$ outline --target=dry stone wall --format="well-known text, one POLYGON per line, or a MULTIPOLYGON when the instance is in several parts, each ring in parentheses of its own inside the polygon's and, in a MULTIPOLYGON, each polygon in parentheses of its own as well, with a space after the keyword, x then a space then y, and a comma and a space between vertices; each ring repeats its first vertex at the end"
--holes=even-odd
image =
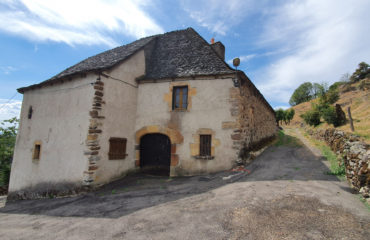
POLYGON ((233 126, 233 133, 231 137, 233 141, 233 148, 236 149, 238 154, 237 159, 237 164, 248 164, 252 159, 250 155, 250 152, 261 148, 274 138, 277 130, 276 123, 275 114, 261 95, 249 82, 245 81, 239 88, 230 88, 231 115, 236 118, 236 122, 232 122, 222 123, 227 127, 233 126))
POLYGON ((346 176, 352 187, 358 191, 366 198, 370 198, 370 146, 367 144, 361 141, 359 137, 355 135, 331 128, 332 129, 320 130, 315 130, 309 129, 306 131, 317 139, 325 141, 328 146, 338 155, 342 157, 346 170, 346 176))

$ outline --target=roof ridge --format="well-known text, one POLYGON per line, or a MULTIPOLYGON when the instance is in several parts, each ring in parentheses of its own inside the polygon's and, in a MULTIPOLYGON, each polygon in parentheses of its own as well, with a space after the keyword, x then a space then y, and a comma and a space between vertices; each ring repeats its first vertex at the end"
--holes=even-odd
POLYGON ((89 57, 67 68, 61 72, 47 80, 40 83, 17 89, 21 94, 26 90, 47 85, 50 83, 79 74, 110 69, 127 59, 138 51, 144 49, 154 40, 158 40, 153 49, 155 54, 150 57, 148 66, 145 73, 147 77, 159 78, 168 77, 179 77, 199 75, 210 75, 231 73, 234 70, 222 59, 217 54, 203 37, 191 27, 187 28, 149 36, 138 39, 130 43, 113 48, 89 57))

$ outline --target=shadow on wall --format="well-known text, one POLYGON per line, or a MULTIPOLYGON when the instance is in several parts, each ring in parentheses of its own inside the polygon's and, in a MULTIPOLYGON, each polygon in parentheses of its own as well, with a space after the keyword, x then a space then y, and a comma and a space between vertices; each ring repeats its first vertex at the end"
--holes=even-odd
POLYGON ((97 191, 83 195, 74 197, 50 199, 28 200, 8 202, 4 208, 0 208, 0 213, 15 214, 22 214, 70 217, 118 218, 140 210, 200 194, 208 193, 212 190, 234 182, 277 181, 285 180, 304 181, 316 180, 327 181, 340 181, 334 176, 325 174, 329 170, 320 158, 315 157, 311 151, 305 147, 277 146, 271 146, 251 163, 245 168, 249 171, 236 172, 226 171, 215 174, 201 176, 172 178, 139 174, 134 174, 104 186, 97 191))

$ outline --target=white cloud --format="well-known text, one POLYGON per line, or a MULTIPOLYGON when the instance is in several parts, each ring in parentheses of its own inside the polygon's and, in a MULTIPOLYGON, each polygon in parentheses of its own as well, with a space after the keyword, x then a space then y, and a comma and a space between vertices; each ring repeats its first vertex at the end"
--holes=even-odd
MULTIPOLYGON (((251 54, 247 55, 239 56, 239 58, 241 62, 246 62, 258 56, 256 55, 258 54, 251 54)), ((226 62, 229 63, 231 65, 233 63, 233 59, 231 59, 226 62)))
POLYGON ((63 42, 70 45, 81 44, 104 44, 110 46, 118 45, 117 41, 113 36, 122 35, 131 36, 138 38, 163 32, 163 30, 143 9, 150 6, 150 2, 141 0, 113 0, 109 1, 97 0, 65 0, 61 1, 55 0, 8 0, 4 3, 0 3, 0 30, 8 32, 38 41, 49 41, 63 42))
POLYGON ((182 0, 181 2, 184 9, 189 15, 193 19, 200 25, 207 28, 212 32, 216 34, 225 35, 230 28, 237 25, 244 20, 245 16, 260 4, 251 0, 230 0, 226 1, 222 0, 209 0, 205 1, 193 0, 182 0))
POLYGON ((2 73, 7 75, 11 73, 12 72, 16 71, 17 69, 15 67, 9 66, 0 66, 0 72, 2 72, 2 73))
POLYGON ((263 47, 288 48, 288 54, 283 54, 271 64, 259 70, 256 74, 257 84, 262 93, 271 101, 288 102, 290 96, 296 87, 305 81, 316 82, 331 82, 338 81, 342 74, 348 72, 353 72, 360 61, 370 61, 370 48, 368 41, 370 34, 368 30, 370 2, 365 0, 354 1, 321 1, 307 0, 305 1, 292 1, 279 8, 269 10, 270 17, 264 25, 264 30, 261 35, 260 45, 263 47))
POLYGON ((6 99, 0 99, 0 121, 8 119, 15 117, 18 117, 19 119, 22 102, 17 100, 11 100, 10 102, 6 99))

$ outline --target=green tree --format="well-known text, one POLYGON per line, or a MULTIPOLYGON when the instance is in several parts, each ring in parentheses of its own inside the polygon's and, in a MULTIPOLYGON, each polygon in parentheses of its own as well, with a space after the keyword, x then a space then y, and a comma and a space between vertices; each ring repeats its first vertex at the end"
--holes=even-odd
POLYGON ((313 82, 312 89, 312 97, 315 98, 322 96, 324 93, 325 95, 325 89, 324 84, 314 83, 313 82))
POLYGON ((360 81, 360 80, 370 76, 370 68, 369 64, 365 63, 366 62, 363 62, 359 63, 358 67, 355 71, 350 78, 350 81, 354 83, 360 81))
POLYGON ((292 108, 288 110, 286 110, 286 112, 288 123, 289 125, 290 123, 290 122, 293 118, 295 114, 295 110, 292 108))
POLYGON ((301 84, 293 93, 289 101, 290 106, 294 106, 301 103, 306 102, 312 99, 312 91, 313 87, 312 83, 308 82, 304 82, 306 83, 301 84))
POLYGON ((278 124, 278 126, 280 121, 280 125, 284 119, 285 116, 283 115, 285 115, 284 110, 280 108, 281 109, 276 110, 275 112, 277 124, 278 124))
POLYGON ((2 121, 0 124, 0 187, 7 188, 9 181, 10 172, 14 149, 15 142, 16 138, 17 130, 19 120, 16 117, 11 119, 2 121))

